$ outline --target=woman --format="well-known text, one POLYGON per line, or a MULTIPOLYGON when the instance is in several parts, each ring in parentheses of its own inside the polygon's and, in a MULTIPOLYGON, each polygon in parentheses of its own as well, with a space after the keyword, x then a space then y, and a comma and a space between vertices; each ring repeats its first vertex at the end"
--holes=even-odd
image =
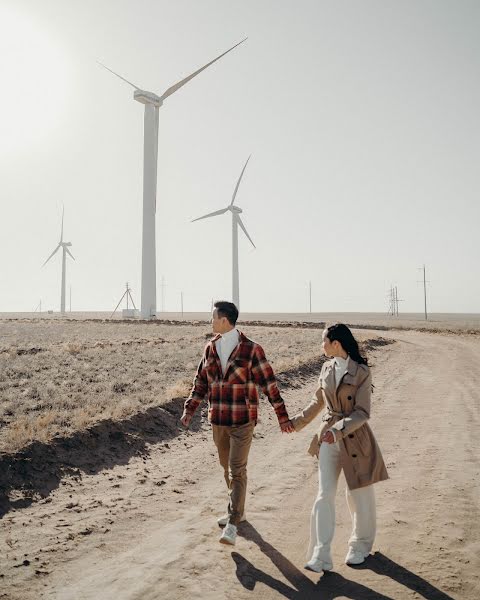
POLYGON ((367 422, 370 416, 371 374, 365 358, 360 355, 358 344, 347 326, 343 324, 335 324, 324 330, 322 347, 326 356, 332 358, 323 364, 319 380, 319 386, 310 404, 292 419, 295 430, 299 431, 309 423, 324 409, 321 425, 310 446, 309 453, 319 457, 319 489, 317 498, 312 509, 309 556, 305 568, 317 572, 327 571, 333 568, 330 548, 335 526, 335 497, 339 473, 343 469, 347 484, 346 494, 353 527, 349 542, 349 547, 345 562, 351 565, 362 563, 369 554, 373 545, 376 529, 375 495, 372 484, 389 478, 379 447, 367 422))

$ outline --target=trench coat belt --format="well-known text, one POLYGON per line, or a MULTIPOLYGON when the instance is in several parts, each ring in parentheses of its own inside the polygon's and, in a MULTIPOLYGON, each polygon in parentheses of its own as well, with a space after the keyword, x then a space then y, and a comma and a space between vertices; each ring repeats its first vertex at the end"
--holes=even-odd
POLYGON ((335 411, 328 409, 327 408, 327 412, 323 415, 322 420, 322 421, 327 422, 331 420, 334 417, 344 418, 346 416, 344 413, 335 411))

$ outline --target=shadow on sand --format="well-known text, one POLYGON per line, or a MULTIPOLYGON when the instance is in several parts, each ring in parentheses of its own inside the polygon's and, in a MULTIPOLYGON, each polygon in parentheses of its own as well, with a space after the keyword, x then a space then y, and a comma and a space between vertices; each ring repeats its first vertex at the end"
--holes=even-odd
MULTIPOLYGON (((57 488, 65 477, 70 477, 77 481, 83 474, 94 474, 103 470, 126 464, 135 456, 149 456, 149 445, 171 440, 184 431, 179 421, 183 408, 183 398, 176 398, 161 407, 154 407, 121 421, 105 420, 83 431, 77 432, 68 437, 58 437, 47 443, 35 441, 18 453, 0 455, 0 518, 11 510, 27 507, 36 500, 46 497, 57 488)), ((197 412, 189 429, 194 432, 200 429, 206 414, 205 410, 197 412)))
MULTIPOLYGON (((264 540, 257 530, 248 522, 241 525, 239 529, 239 535, 255 543, 259 548, 271 561, 289 583, 289 585, 257 568, 240 554, 232 551, 232 557, 236 565, 236 575, 241 584, 248 590, 254 590, 257 582, 262 583, 278 592, 279 596, 293 600, 307 600, 311 599, 332 600, 341 596, 354 600, 396 600, 391 597, 378 592, 361 584, 352 581, 335 572, 324 573, 316 584, 291 562, 270 544, 264 540)), ((428 600, 454 600, 452 598, 422 578, 393 561, 378 551, 366 560, 364 564, 357 566, 354 570, 370 570, 379 575, 390 578, 411 591, 415 592, 428 600)))

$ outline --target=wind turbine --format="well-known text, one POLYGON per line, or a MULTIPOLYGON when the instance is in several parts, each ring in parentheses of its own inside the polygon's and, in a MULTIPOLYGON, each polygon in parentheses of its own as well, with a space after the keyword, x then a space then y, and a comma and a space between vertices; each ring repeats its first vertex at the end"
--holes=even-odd
POLYGON ((160 97, 152 92, 143 90, 101 63, 100 65, 134 88, 134 99, 145 105, 144 114, 144 157, 143 180, 143 217, 142 240, 142 271, 141 294, 141 318, 148 319, 156 316, 156 257, 155 224, 157 179, 158 147, 159 110, 164 100, 173 94, 204 70, 224 56, 246 40, 246 38, 188 76, 171 86, 160 97))
POLYGON ((65 297, 66 275, 66 254, 68 253, 71 258, 75 260, 72 254, 68 248, 72 246, 71 242, 64 242, 63 239, 64 209, 63 207, 62 214, 62 218, 61 233, 60 240, 57 246, 51 254, 43 264, 42 267, 46 265, 49 261, 56 253, 61 247, 63 251, 62 254, 62 269, 61 292, 61 313, 65 315, 65 297))
POLYGON ((238 251, 238 224, 240 226, 251 243, 255 249, 256 248, 241 219, 240 214, 243 212, 242 209, 234 205, 234 202, 244 173, 251 156, 250 154, 242 170, 234 190, 231 202, 226 208, 213 212, 193 220, 192 222, 223 214, 229 211, 232 213, 232 298, 234 303, 238 308, 240 307, 239 298, 239 274, 238 251))

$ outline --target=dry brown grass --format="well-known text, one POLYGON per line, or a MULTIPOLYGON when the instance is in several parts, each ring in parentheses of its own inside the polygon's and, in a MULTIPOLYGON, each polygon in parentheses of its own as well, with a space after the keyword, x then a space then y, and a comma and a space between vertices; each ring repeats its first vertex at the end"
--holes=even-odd
MULTIPOLYGON (((193 377, 205 343, 211 336, 209 325, 186 325, 182 326, 121 323, 100 323, 80 321, 41 320, 32 322, 3 321, 0 326, 0 452, 10 453, 18 451, 34 440, 45 442, 58 435, 65 436, 105 419, 121 420, 154 405, 160 405, 172 399, 188 395, 193 377)), ((279 374, 319 357, 321 332, 317 330, 262 327, 246 327, 245 333, 262 344, 274 368, 279 374)))

